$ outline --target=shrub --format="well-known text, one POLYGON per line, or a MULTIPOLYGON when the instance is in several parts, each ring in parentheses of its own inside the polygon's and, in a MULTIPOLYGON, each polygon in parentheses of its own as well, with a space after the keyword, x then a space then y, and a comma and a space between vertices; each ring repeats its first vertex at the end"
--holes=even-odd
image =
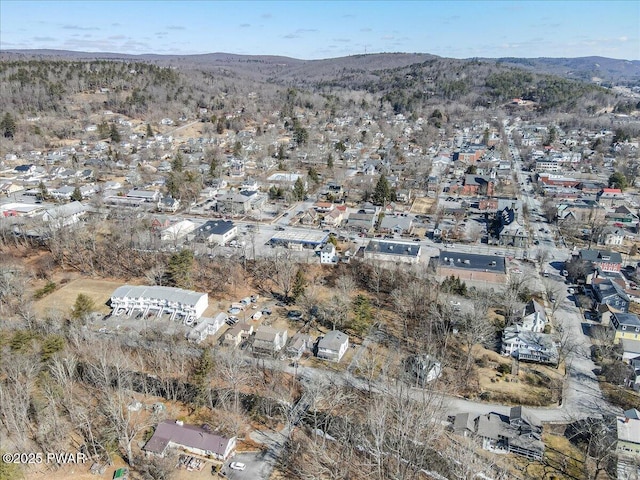
POLYGON ((512 369, 510 364, 501 363, 503 364, 499 364, 497 368, 497 371, 502 374, 511 374, 512 369))
POLYGON ((37 290, 34 294, 34 298, 36 299, 40 299, 47 295, 51 293, 56 289, 57 285, 56 283, 52 281, 48 281, 43 288, 37 290))

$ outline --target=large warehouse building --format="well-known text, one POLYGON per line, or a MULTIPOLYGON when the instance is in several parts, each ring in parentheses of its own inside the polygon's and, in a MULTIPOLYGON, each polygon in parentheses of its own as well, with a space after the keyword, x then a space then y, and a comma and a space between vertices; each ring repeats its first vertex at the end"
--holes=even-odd
POLYGON ((137 312, 145 316, 151 313, 158 317, 165 313, 170 314, 172 320, 179 318, 186 322, 197 319, 202 316, 208 305, 208 297, 207 293, 196 292, 177 288, 160 286, 139 286, 125 285, 116 289, 113 293, 110 300, 114 316, 119 316, 123 314, 130 316, 137 312))

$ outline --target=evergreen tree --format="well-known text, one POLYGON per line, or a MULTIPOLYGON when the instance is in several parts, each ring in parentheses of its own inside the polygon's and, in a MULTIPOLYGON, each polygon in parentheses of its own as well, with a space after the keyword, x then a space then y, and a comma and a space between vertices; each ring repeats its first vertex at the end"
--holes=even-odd
POLYGON ((177 153, 179 154, 176 154, 172 162, 172 171, 178 173, 182 172, 184 169, 184 163, 183 158, 181 153, 177 153))
POLYGON ((385 176, 381 175, 377 183, 372 196, 372 202, 378 205, 382 205, 391 199, 391 190, 387 180, 385 176))
POLYGON ((314 167, 310 167, 308 171, 308 175, 310 179, 313 183, 318 184, 320 181, 319 173, 318 172, 314 167))
POLYGON ((5 139, 6 138, 13 138, 15 134, 16 126, 15 120, 12 115, 7 111, 0 122, 0 129, 5 139))
POLYGON ((81 293, 77 295, 71 314, 71 317, 76 320, 80 320, 84 321, 95 309, 95 302, 86 294, 81 293))
POLYGON ((192 251, 186 249, 173 254, 172 255, 169 260, 167 270, 167 280, 170 285, 181 288, 191 288, 191 277, 194 261, 194 256, 192 251))
POLYGON ((372 319, 372 307, 369 298, 361 294, 359 294, 354 300, 352 305, 354 317, 350 323, 350 328, 359 334, 364 334, 371 323, 372 319))
POLYGON ((73 201, 81 201, 82 199, 82 194, 80 189, 79 186, 75 186, 75 187, 70 198, 73 201))
POLYGON ((150 124, 147 124, 146 127, 146 136, 147 138, 151 138, 154 137, 154 133, 150 124))
POLYGON ((111 124, 110 130, 109 133, 109 137, 112 143, 118 143, 121 141, 121 137, 115 125, 116 124, 111 124))
POLYGON ((44 182, 42 181, 41 180, 38 186, 39 192, 39 196, 41 200, 48 200, 50 197, 48 190, 44 182))
POLYGON ((615 172, 608 178, 608 183, 609 187, 613 188, 617 188, 623 190, 628 187, 628 182, 625 176, 620 172, 615 172))
POLYGON ((214 153, 211 157, 209 165, 209 174, 212 178, 217 176, 217 171, 219 166, 219 162, 216 155, 214 153))
POLYGON ((202 352, 193 374, 193 379, 196 389, 196 403, 200 405, 205 405, 209 395, 210 383, 210 376, 213 370, 214 364, 210 349, 206 347, 202 352))
POLYGON ((108 137, 110 133, 110 129, 109 126, 105 120, 98 125, 97 130, 98 135, 100 139, 108 137))
POLYGON ((277 157, 278 160, 284 160, 285 158, 285 149, 284 144, 280 143, 278 148, 277 157))
POLYGON ((303 271, 300 267, 296 273, 293 284, 291 296, 292 300, 296 301, 304 295, 306 287, 306 279, 303 271))
POLYGON ((301 177, 300 178, 299 176, 294 185, 293 194, 294 199, 300 201, 304 200, 306 193, 305 187, 301 177))
POLYGON ((327 159, 327 167, 328 169, 332 169, 334 166, 334 161, 333 156, 330 152, 327 159))

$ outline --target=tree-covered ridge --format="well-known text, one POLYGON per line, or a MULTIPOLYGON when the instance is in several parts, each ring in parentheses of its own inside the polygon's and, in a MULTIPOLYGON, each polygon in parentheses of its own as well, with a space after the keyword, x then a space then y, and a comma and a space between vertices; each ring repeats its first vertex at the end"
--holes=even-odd
POLYGON ((104 101, 100 107, 110 109, 116 113, 131 115, 143 113, 153 104, 194 104, 202 97, 205 101, 204 90, 197 87, 202 73, 195 78, 188 77, 174 69, 141 62, 131 62, 108 61, 27 60, 0 62, 0 109, 26 115, 52 111, 57 112, 64 111, 68 97, 72 95, 102 91, 105 95, 104 101))
POLYGON ((347 75, 337 77, 331 81, 323 81, 320 86, 329 87, 355 88, 382 95, 382 99, 390 104, 396 113, 407 113, 423 107, 431 100, 458 101, 473 106, 485 106, 497 102, 506 102, 513 98, 521 98, 535 101, 543 111, 556 109, 566 111, 572 111, 591 104, 600 107, 613 103, 614 95, 605 89, 594 85, 565 79, 557 76, 540 74, 501 65, 501 63, 437 58, 406 67, 376 71, 373 75, 358 77, 351 72, 347 75))

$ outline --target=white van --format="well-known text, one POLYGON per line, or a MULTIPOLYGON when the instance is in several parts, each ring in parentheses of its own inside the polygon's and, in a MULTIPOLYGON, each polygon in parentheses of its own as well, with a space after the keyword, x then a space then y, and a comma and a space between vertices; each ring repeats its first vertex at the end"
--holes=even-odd
POLYGON ((263 314, 262 313, 261 311, 257 311, 252 317, 252 319, 257 320, 261 318, 263 314))

